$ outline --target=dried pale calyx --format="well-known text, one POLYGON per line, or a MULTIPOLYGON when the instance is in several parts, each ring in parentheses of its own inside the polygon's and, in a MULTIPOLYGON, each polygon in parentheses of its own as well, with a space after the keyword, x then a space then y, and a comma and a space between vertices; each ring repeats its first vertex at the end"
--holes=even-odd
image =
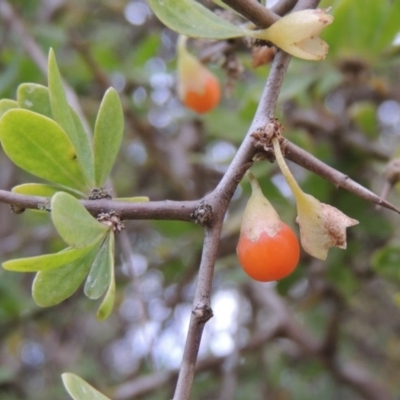
POLYGON ((301 244, 305 251, 311 255, 319 259, 326 260, 330 247, 337 247, 342 249, 346 249, 346 228, 357 224, 359 222, 349 217, 336 208, 328 204, 322 203, 312 196, 302 192, 302 196, 296 196, 298 216, 297 221, 300 227, 301 244))
POLYGON ((241 229, 241 233, 246 235, 252 242, 257 242, 262 234, 262 233, 266 233, 271 237, 275 236, 281 226, 282 222, 279 216, 269 201, 265 197, 262 192, 260 187, 253 174, 249 173, 248 174, 252 189, 252 195, 249 200, 243 215, 241 229))
POLYGON ((328 44, 319 38, 319 35, 324 28, 333 22, 334 17, 326 12, 329 10, 317 9, 308 9, 291 13, 283 17, 268 28, 264 30, 246 31, 249 36, 258 39, 269 41, 291 55, 308 60, 321 60, 325 58, 329 48, 328 44))
POLYGON ((274 138, 272 141, 277 162, 282 172, 296 199, 298 216, 297 221, 300 227, 300 236, 302 246, 306 252, 315 257, 322 260, 326 260, 330 247, 346 248, 346 228, 358 224, 358 221, 347 216, 335 207, 322 203, 312 196, 303 192, 292 175, 285 162, 279 144, 278 139, 274 138))

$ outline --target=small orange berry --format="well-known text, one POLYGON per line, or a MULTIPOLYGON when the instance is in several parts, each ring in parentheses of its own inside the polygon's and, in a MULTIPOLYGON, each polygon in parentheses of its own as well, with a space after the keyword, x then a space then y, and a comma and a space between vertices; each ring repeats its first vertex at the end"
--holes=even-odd
POLYGON ((185 96, 182 100, 183 104, 187 107, 199 113, 205 113, 215 108, 218 104, 220 100, 221 95, 219 82, 215 76, 210 73, 209 75, 204 77, 203 90, 200 92, 192 90, 186 90, 185 96))
POLYGON ((252 194, 244 211, 237 251, 239 261, 245 272, 251 277, 256 280, 265 282, 278 280, 283 278, 290 274, 295 268, 299 260, 300 254, 300 248, 298 240, 292 229, 280 219, 278 214, 269 202, 264 196, 256 180, 252 174, 248 174, 252 188, 252 194))
POLYGON ((237 250, 239 261, 245 272, 252 278, 256 280, 265 282, 279 280, 287 276, 294 271, 298 263, 300 254, 300 249, 298 240, 292 229, 282 221, 280 228, 274 236, 269 236, 267 232, 263 232, 255 243, 247 235, 241 235, 238 243, 237 250))
POLYGON ((178 94, 180 99, 185 106, 199 113, 204 113, 209 111, 216 107, 220 101, 221 95, 220 83, 214 74, 210 71, 195 57, 188 52, 186 48, 186 37, 180 36, 177 43, 178 55, 178 94))

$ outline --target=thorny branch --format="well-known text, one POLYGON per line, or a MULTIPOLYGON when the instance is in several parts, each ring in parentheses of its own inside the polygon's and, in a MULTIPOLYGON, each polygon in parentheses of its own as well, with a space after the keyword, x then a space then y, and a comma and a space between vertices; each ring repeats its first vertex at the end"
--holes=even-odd
POLYGON ((189 398, 195 371, 195 365, 202 332, 206 321, 200 320, 194 311, 209 306, 213 273, 223 220, 225 214, 231 198, 246 170, 243 166, 249 167, 256 150, 253 145, 251 134, 258 128, 266 125, 274 112, 285 73, 290 61, 290 56, 282 52, 278 52, 275 58, 253 121, 246 136, 227 171, 217 187, 207 198, 208 202, 212 205, 214 212, 214 220, 212 226, 206 230, 202 256, 190 323, 183 359, 173 400, 185 400, 189 398))
POLYGON ((382 206, 400 214, 400 210, 388 202, 364 187, 351 179, 346 175, 324 163, 309 153, 285 139, 284 146, 286 158, 307 169, 312 172, 316 173, 320 176, 333 183, 336 187, 345 189, 359 197, 371 202, 377 205, 382 206))

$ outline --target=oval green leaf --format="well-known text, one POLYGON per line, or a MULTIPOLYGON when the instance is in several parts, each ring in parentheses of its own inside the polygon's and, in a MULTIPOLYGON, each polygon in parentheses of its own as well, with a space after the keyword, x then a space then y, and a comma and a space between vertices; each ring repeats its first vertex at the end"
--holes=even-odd
POLYGON ((19 107, 38 113, 47 117, 53 120, 53 115, 51 109, 48 88, 42 85, 37 84, 33 83, 23 83, 18 87, 17 94, 17 99, 19 107))
POLYGON ((97 187, 102 187, 109 175, 116 159, 121 144, 124 127, 124 118, 122 108, 118 94, 115 89, 111 88, 105 92, 96 120, 94 138, 94 157, 95 179, 95 183, 97 187))
POLYGON ((62 376, 63 383, 67 391, 71 397, 75 400, 112 400, 107 397, 95 389, 81 378, 75 374, 69 373, 63 373, 62 376))
POLYGON ((242 29, 221 18, 205 7, 198 2, 193 0, 147 0, 150 6, 155 14, 168 28, 186 36, 194 38, 226 39, 245 36, 242 29))
POLYGON ((105 236, 109 232, 109 228, 105 225, 97 221, 76 198, 64 192, 59 192, 52 197, 51 206, 51 214, 53 223, 63 240, 70 246, 76 248, 80 248, 88 246, 94 243, 102 241, 105 236))
POLYGON ((109 266, 109 284, 107 292, 98 310, 96 315, 98 320, 102 321, 106 319, 111 313, 114 305, 116 288, 115 280, 114 263, 114 250, 115 246, 114 239, 114 233, 110 231, 109 239, 110 237, 109 244, 109 261, 110 259, 109 266))
POLYGON ((99 248, 99 245, 94 245, 88 253, 72 262, 55 269, 43 271, 37 273, 32 286, 32 295, 37 305, 43 307, 49 307, 60 303, 71 296, 78 289, 88 272, 95 258, 99 248))
POLYGON ((16 165, 32 174, 49 181, 81 190, 86 188, 85 180, 76 157, 76 153, 72 144, 60 126, 52 120, 39 114, 23 109, 11 109, 0 119, 0 138, 4 151, 8 156, 16 165))
POLYGON ((89 186, 93 188, 94 182, 94 178, 93 155, 89 140, 81 122, 75 111, 71 109, 65 93, 62 80, 55 57, 54 51, 50 48, 48 63, 48 75, 49 97, 52 112, 54 119, 64 130, 70 139, 76 150, 78 161, 82 167, 89 186))
POLYGON ((85 295, 91 299, 97 299, 101 297, 106 291, 110 284, 111 275, 111 271, 114 267, 114 263, 113 248, 110 247, 111 241, 111 234, 106 237, 106 238, 97 254, 89 273, 85 285, 84 289, 85 295))
POLYGON ((89 142, 88 137, 83 124, 80 118, 75 110, 70 106, 70 111, 75 125, 78 141, 79 139, 79 144, 77 148, 78 160, 80 163, 86 176, 87 181, 90 188, 94 188, 94 166, 93 153, 92 148, 89 142))
POLYGON ((8 110, 12 109, 19 108, 19 106, 17 102, 13 100, 9 99, 4 99, 0 100, 0 119, 8 110))
POLYGON ((11 260, 7 261, 2 264, 2 267, 7 270, 19 272, 27 272, 46 271, 54 269, 71 262, 86 255, 91 250, 92 246, 89 246, 78 249, 72 248, 67 248, 62 251, 57 253, 11 260))
POLYGON ((11 191, 14 193, 36 196, 47 197, 51 197, 55 194, 60 191, 64 191, 67 189, 54 185, 45 184, 31 183, 26 183, 28 184, 23 184, 13 187, 11 191))

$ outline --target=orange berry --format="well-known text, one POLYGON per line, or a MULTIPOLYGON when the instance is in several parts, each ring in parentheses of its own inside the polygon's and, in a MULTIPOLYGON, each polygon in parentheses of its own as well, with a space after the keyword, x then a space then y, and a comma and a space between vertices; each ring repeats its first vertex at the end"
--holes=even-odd
POLYGON ((204 78, 203 86, 203 90, 199 92, 192 90, 188 90, 185 92, 185 96, 182 100, 183 104, 187 107, 199 113, 205 113, 211 110, 217 106, 220 100, 221 96, 220 85, 218 80, 213 74, 209 73, 209 75, 204 78))
POLYGON ((239 261, 245 272, 251 277, 256 280, 265 282, 278 280, 283 278, 290 274, 295 268, 299 260, 300 254, 300 248, 298 240, 292 229, 282 221, 276 211, 264 196, 257 182, 251 173, 249 177, 252 187, 252 194, 244 211, 237 251, 239 261))
POLYGON ((255 243, 247 235, 241 235, 238 243, 237 250, 239 261, 245 272, 252 278, 256 280, 265 282, 279 280, 287 276, 294 271, 298 263, 300 254, 300 248, 298 240, 294 232, 289 226, 282 222, 280 228, 274 236, 269 236, 267 232, 263 232, 255 243))
POLYGON ((186 50, 186 37, 180 36, 177 43, 178 55, 178 94, 180 99, 185 106, 199 113, 204 113, 209 111, 216 107, 220 101, 221 95, 220 83, 214 74, 210 71, 195 57, 186 50))

